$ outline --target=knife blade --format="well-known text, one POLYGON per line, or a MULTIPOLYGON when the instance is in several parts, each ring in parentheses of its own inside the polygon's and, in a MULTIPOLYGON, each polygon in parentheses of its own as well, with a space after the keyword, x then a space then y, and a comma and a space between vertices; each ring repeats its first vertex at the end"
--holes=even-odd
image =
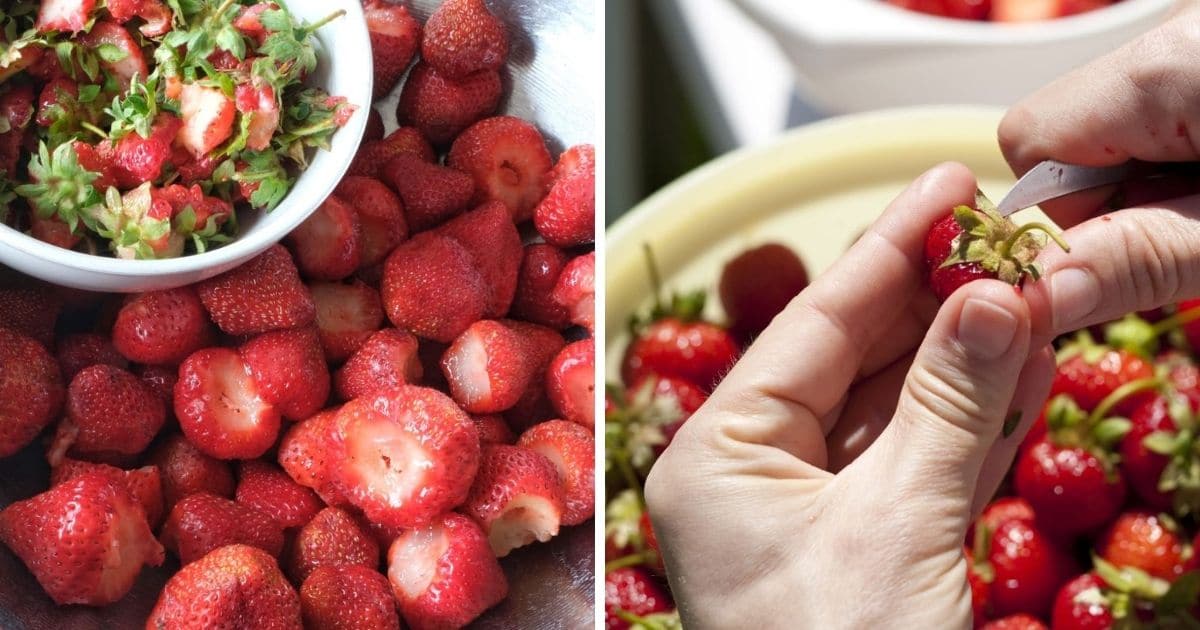
POLYGON ((997 205, 997 210, 1001 216, 1008 216, 1016 212, 1072 193, 1126 181, 1137 169, 1138 163, 1131 161, 1121 165, 1104 167, 1091 167, 1069 164, 1052 160, 1048 160, 1040 163, 1021 177, 1014 186, 997 205))

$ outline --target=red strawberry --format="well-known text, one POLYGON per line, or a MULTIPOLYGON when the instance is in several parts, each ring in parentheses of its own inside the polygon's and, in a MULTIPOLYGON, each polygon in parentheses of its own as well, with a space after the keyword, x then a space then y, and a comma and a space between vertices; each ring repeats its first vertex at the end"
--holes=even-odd
POLYGON ((967 580, 971 594, 973 627, 982 627, 987 620, 988 611, 990 607, 990 585, 988 581, 972 561, 972 554, 969 547, 964 547, 964 554, 967 560, 967 580))
MULTIPOLYGON (((1200 347, 1200 319, 1196 319, 1181 325, 1180 327, 1192 350, 1195 351, 1200 347)), ((1200 298, 1181 301, 1176 308, 1176 313, 1186 313, 1200 308, 1200 298)))
POLYGON ((1018 518, 1002 523, 993 533, 987 560, 995 574, 991 582, 991 600, 993 612, 999 616, 1022 613, 1044 616, 1049 612, 1058 588, 1074 574, 1075 568, 1071 558, 1032 523, 1018 518))
POLYGON ((707 394, 694 384, 686 380, 649 374, 634 382, 627 390, 627 399, 622 406, 618 407, 617 412, 641 423, 649 422, 661 426, 662 441, 652 445, 655 452, 660 453, 668 446, 677 432, 704 403, 707 399, 707 394))
POLYGON ((1106 630, 1113 627, 1114 619, 1111 609, 1106 602, 1103 593, 1108 586, 1094 573, 1086 573, 1075 578, 1063 586, 1055 599, 1051 619, 1054 630, 1106 630))
POLYGON ((246 140, 246 148, 253 151, 262 151, 269 148, 273 137, 279 126, 280 118, 279 104, 273 88, 269 85, 258 86, 247 84, 239 84, 235 92, 235 105, 249 131, 246 140))
POLYGON ((127 299, 117 316, 112 333, 113 343, 122 355, 134 362, 158 365, 176 365, 190 354, 212 343, 211 325, 195 288, 187 287, 140 294, 127 299))
POLYGON ((435 232, 457 240, 472 256, 483 277, 485 283, 491 290, 491 295, 484 312, 485 317, 500 317, 507 313, 515 295, 518 274, 523 252, 520 235, 502 204, 492 202, 480 206, 438 227, 435 232))
POLYGON ((526 337, 526 353, 528 362, 533 366, 533 376, 524 392, 513 407, 504 412, 506 421, 517 431, 522 431, 540 422, 558 417, 547 396, 545 376, 552 361, 566 344, 562 335, 552 329, 525 322, 506 320, 507 324, 519 331, 526 337))
MULTIPOLYGON (((1018 497, 1003 497, 994 500, 986 506, 976 521, 981 523, 991 531, 997 530, 999 526, 1010 520, 1022 520, 1028 522, 1034 522, 1035 514, 1031 505, 1025 499, 1018 497)), ((974 532, 969 529, 968 534, 968 543, 974 532)))
POLYGON ((163 499, 161 478, 158 468, 152 465, 130 470, 124 470, 108 465, 67 458, 51 469, 49 485, 53 487, 88 474, 98 473, 117 485, 124 488, 141 506, 151 528, 156 527, 163 514, 163 499))
POLYGON ((24 284, 10 287, 0 286, 0 320, 4 327, 15 333, 26 335, 47 348, 52 347, 54 342, 54 330, 60 313, 63 307, 62 299, 47 285, 37 284, 24 284))
POLYGON ((174 386, 178 379, 177 371, 174 367, 166 366, 137 366, 133 372, 160 398, 164 401, 168 416, 173 415, 174 403, 174 386))
POLYGON ((0 169, 10 180, 17 177, 17 167, 26 151, 22 146, 26 137, 26 129, 33 120, 34 114, 34 91, 29 85, 15 86, 0 96, 0 117, 7 119, 8 130, 0 135, 0 169))
POLYGON ((416 526, 428 522, 437 515, 464 502, 479 463, 479 440, 474 424, 449 398, 435 390, 413 386, 401 386, 372 396, 355 399, 342 407, 334 421, 341 432, 341 446, 335 459, 338 484, 348 499, 374 521, 389 525, 416 526))
POLYGON ((315 569, 326 566, 355 565, 374 570, 379 566, 380 552, 379 545, 371 533, 348 512, 338 508, 328 507, 323 509, 298 531, 289 556, 288 573, 297 583, 303 583, 315 569))
POLYGON ((546 375, 547 389, 550 399, 562 417, 590 429, 594 426, 595 386, 595 344, 593 339, 577 341, 568 345, 552 360, 546 375))
POLYGON ((91 333, 77 333, 62 337, 58 342, 56 357, 64 379, 70 381, 82 370, 93 365, 103 364, 124 369, 128 367, 128 362, 117 351, 110 340, 102 335, 91 333))
POLYGON ((470 493, 461 509, 479 523, 497 557, 504 557, 514 549, 527 545, 535 541, 546 542, 558 533, 565 509, 565 497, 558 471, 553 463, 543 455, 530 449, 516 446, 494 444, 483 447, 478 473, 470 489, 470 493))
POLYGON ((386 261, 380 294, 390 321, 399 328, 406 329, 421 337, 449 343, 474 322, 482 318, 492 294, 469 251, 456 240, 437 234, 419 234, 395 249, 386 261))
POLYGON ((508 39, 504 23, 489 11, 482 0, 449 0, 440 5, 429 17, 421 41, 422 58, 447 76, 453 78, 460 78, 480 70, 498 70, 506 61, 508 54, 508 39))
POLYGON ((1048 440, 1029 448, 1017 462, 1014 476, 1017 493, 1031 504, 1037 516, 1039 526, 1059 534, 1069 535, 1090 532, 1102 526, 1116 516, 1125 499, 1126 491, 1125 482, 1118 471, 1108 469, 1096 454, 1083 448, 1058 446, 1048 440))
MULTIPOLYGON (((493 320, 482 320, 473 324, 450 345, 442 359, 442 370, 449 383, 452 396, 469 413, 497 413, 513 407, 540 372, 529 350, 531 342, 529 328, 537 325, 493 320)), ((549 334, 558 334, 546 329, 549 334)))
POLYGON ((174 506, 162 528, 161 537, 164 546, 177 555, 182 565, 198 560, 215 549, 229 545, 242 544, 255 546, 277 557, 282 550, 284 541, 282 526, 267 514, 251 506, 206 493, 196 493, 183 498, 174 506))
POLYGON ((55 216, 44 219, 33 212, 29 217, 30 223, 29 234, 37 239, 64 249, 74 249, 82 239, 78 233, 72 233, 68 225, 55 216))
POLYGON ((569 258, 561 249, 545 243, 533 243, 525 246, 521 267, 518 273, 517 288, 510 313, 511 317, 561 330, 570 325, 569 314, 566 308, 553 300, 552 295, 560 275, 569 258))
POLYGON ((534 208, 546 194, 550 182, 552 162, 541 133, 532 125, 525 121, 511 116, 498 116, 479 121, 462 132, 454 141, 447 159, 448 166, 461 170, 471 175, 476 185, 475 202, 480 203, 494 200, 504 202, 516 223, 531 219, 534 208))
POLYGON ((385 133, 385 129, 382 117, 376 109, 372 108, 368 110, 368 117, 363 138, 363 143, 376 141, 382 139, 385 133))
POLYGON ((1160 517, 1156 514, 1145 510, 1136 510, 1123 513, 1117 517, 1097 543, 1096 550, 1100 557, 1119 567, 1135 567, 1164 580, 1173 581, 1184 572, 1184 542, 1178 533, 1177 525, 1160 517))
POLYGON ((332 362, 340 362, 351 356, 381 327, 384 321, 383 306, 377 291, 360 281, 355 280, 350 284, 315 282, 309 286, 316 308, 316 323, 322 348, 326 359, 332 362))
POLYGON ((674 604, 669 594, 646 569, 639 567, 627 567, 605 572, 605 630, 627 630, 631 628, 631 624, 619 615, 617 611, 637 617, 645 617, 660 613, 668 613, 674 609, 674 604))
POLYGON ((207 455, 222 459, 251 459, 259 457, 275 442, 280 426, 280 412, 265 399, 266 393, 253 378, 249 367, 236 351, 225 348, 210 348, 193 353, 181 365, 175 391, 175 412, 181 427, 188 440, 207 455))
POLYGON ((100 473, 89 473, 58 485, 30 499, 11 504, 0 513, 0 540, 18 556, 34 575, 48 595, 59 605, 73 604, 104 605, 117 601, 127 593, 144 565, 159 566, 164 558, 163 549, 153 537, 141 507, 124 488, 100 473))
POLYGON ((595 305, 594 298, 595 252, 590 252, 585 255, 579 256, 569 261, 562 271, 551 296, 556 303, 568 309, 571 323, 587 328, 589 332, 594 332, 595 305))
POLYGON ((145 79, 150 72, 142 50, 126 28, 111 21, 102 20, 95 23, 87 33, 79 37, 79 42, 89 48, 114 47, 122 55, 114 61, 106 61, 102 56, 99 63, 105 71, 116 79, 123 90, 128 88, 135 78, 145 79))
POLYGON ((331 379, 315 328, 299 328, 291 330, 264 333, 251 339, 241 346, 239 351, 252 379, 256 384, 263 400, 274 406, 283 417, 290 420, 302 420, 318 412, 328 399, 331 387, 331 379))
POLYGON ((388 95, 399 81, 414 55, 421 37, 421 23, 411 15, 405 7, 380 0, 368 0, 362 4, 371 43, 375 83, 373 95, 376 100, 388 95))
POLYGON ((95 7, 95 0, 45 0, 40 4, 36 25, 37 30, 44 33, 52 31, 73 32, 83 31, 87 24, 95 7))
POLYGON ((512 431, 502 416, 493 414, 486 415, 475 415, 471 416, 477 428, 481 445, 494 444, 514 444, 515 438, 512 431))
POLYGON ((188 83, 183 86, 180 96, 180 109, 183 125, 179 131, 176 141, 197 157, 207 155, 227 140, 232 134, 237 111, 235 102, 216 87, 207 87, 194 83, 188 83))
POLYGON ((234 496, 235 484, 231 470, 226 462, 207 456, 180 435, 172 435, 154 448, 147 461, 158 468, 160 474, 165 511, 170 512, 178 501, 192 494, 205 493, 230 499, 234 496))
POLYGON ((1161 491, 1159 487, 1165 470, 1170 462, 1170 457, 1151 450, 1145 444, 1147 436, 1159 432, 1173 436, 1177 434, 1178 430, 1166 398, 1158 396, 1142 405, 1130 415, 1131 428, 1120 443, 1119 449, 1121 471, 1136 495, 1150 507, 1159 510, 1171 510, 1175 500, 1174 493, 1161 491))
POLYGON ((479 527, 467 517, 451 512, 435 517, 430 523, 403 532, 393 542, 388 552, 388 576, 398 606, 407 626, 414 630, 462 627, 505 598, 508 592, 508 585, 503 572, 479 527))
POLYGON ((272 518, 285 529, 302 527, 309 521, 325 506, 311 489, 299 485, 277 466, 261 460, 250 460, 239 463, 239 481, 236 492, 236 501, 257 509, 272 518))
POLYGON ((311 296, 300 280, 296 267, 286 249, 278 245, 274 245, 255 258, 230 271, 196 285, 201 299, 214 322, 225 332, 232 335, 246 335, 306 325, 314 321, 315 309, 311 296))
POLYGON ((627 349, 622 364, 622 379, 628 383, 633 383, 650 374, 684 379, 710 391, 723 377, 726 371, 736 360, 740 351, 737 343, 726 329, 704 321, 684 321, 671 316, 654 322, 641 331, 627 349))
MULTIPOLYGON (((1110 349, 1105 346, 1090 345, 1085 341, 1080 341, 1081 351, 1060 360, 1051 388, 1051 395, 1068 394, 1080 408, 1086 411, 1094 410, 1102 400, 1122 385, 1136 381, 1155 377, 1151 363, 1127 351, 1110 349)), ((1153 392, 1144 391, 1126 397, 1116 404, 1115 410, 1122 414, 1130 414, 1147 401, 1154 397, 1153 392)))
POLYGON ((542 454, 556 467, 564 492, 564 509, 561 521, 563 525, 578 525, 590 519, 594 512, 595 493, 594 452, 595 441, 591 432, 575 423, 562 420, 552 420, 534 426, 522 434, 516 444, 542 454))
POLYGON ((278 451, 279 463, 292 479, 302 486, 313 489, 327 504, 336 506, 349 505, 337 486, 333 466, 335 461, 331 455, 335 445, 335 439, 341 436, 334 433, 339 430, 335 423, 338 409, 334 408, 319 413, 293 426, 282 438, 278 451))
POLYGON ((594 147, 588 144, 571 147, 561 155, 552 173, 553 182, 548 193, 534 210, 534 222, 538 232, 548 243, 562 247, 572 247, 592 243, 595 239, 595 164, 594 147))
POLYGON ((407 78, 398 104, 397 115, 400 124, 415 126, 435 145, 447 145, 461 132, 474 123, 495 112, 502 93, 502 86, 499 73, 493 70, 483 70, 455 79, 447 78, 425 62, 418 62, 407 78))
MULTIPOLYGON (((135 188, 146 182, 153 182, 159 179, 164 167, 171 161, 173 152, 171 144, 181 127, 181 121, 171 114, 163 113, 156 118, 148 138, 143 138, 136 132, 131 132, 122 137, 114 146, 102 142, 97 148, 100 159, 106 162, 104 177, 110 180, 121 190, 135 188)), ((197 226, 203 226, 203 222, 198 219, 197 226)))
POLYGON ((984 20, 988 19, 993 0, 885 0, 890 4, 899 7, 928 14, 961 19, 984 20))
POLYGON ((340 280, 350 275, 359 267, 361 260, 360 243, 362 239, 362 229, 359 216, 351 206, 335 195, 327 198, 305 221, 288 235, 287 241, 295 257, 298 268, 308 278, 318 280, 340 280))
POLYGON ((380 177, 394 189, 402 200, 407 223, 414 232, 426 230, 460 214, 468 206, 475 193, 474 180, 466 173, 431 162, 418 155, 403 153, 391 158, 380 170, 380 177))
MULTIPOLYGON (((430 144, 415 127, 400 127, 381 140, 363 143, 347 171, 347 175, 353 175, 381 178, 382 168, 392 159, 401 154, 413 155, 428 163, 436 162, 436 156, 430 144)), ((409 224, 415 230, 419 230, 410 220, 409 224)))
POLYGON ((165 34, 172 28, 173 13, 159 0, 107 0, 106 7, 115 22, 123 24, 136 17, 140 17, 146 22, 138 29, 148 37, 154 37, 165 34))
POLYGON ((787 246, 775 243, 769 243, 744 251, 726 264, 722 271, 719 284, 720 300, 725 312, 731 321, 730 327, 740 339, 748 340, 756 336, 780 313, 795 296, 808 285, 808 273, 798 256, 787 246))
POLYGON ((126 370, 108 365, 101 364, 85 368, 73 378, 67 390, 66 417, 60 424, 48 457, 53 466, 69 450, 72 454, 104 459, 141 453, 147 447, 164 424, 166 411, 163 400, 136 376, 126 370))
POLYGON ((252 38, 260 45, 264 42, 269 33, 262 21, 262 14, 277 7, 274 2, 261 2, 241 8, 232 23, 235 28, 245 35, 252 38))
POLYGON ((1047 626, 1034 616, 1026 614, 1015 614, 991 621, 981 626, 981 630, 1048 630, 1047 626))
POLYGON ((149 629, 176 630, 204 627, 235 627, 289 630, 300 630, 302 626, 299 596, 280 571, 274 559, 260 549, 242 544, 224 546, 184 567, 167 581, 146 624, 149 629))
POLYGON ((361 227, 359 267, 367 267, 381 263, 398 244, 408 237, 408 228, 401 199, 378 179, 360 176, 346 176, 339 184, 334 193, 345 203, 356 211, 361 227))
POLYGON ((420 382, 423 370, 418 355, 418 340, 408 332, 391 327, 374 333, 349 359, 337 373, 335 379, 335 387, 339 398, 346 401, 408 384, 416 384, 420 382))
POLYGON ((76 115, 79 105, 77 101, 79 92, 77 83, 66 77, 60 77, 52 80, 43 87, 39 95, 37 113, 35 120, 40 127, 50 127, 56 120, 76 115))
POLYGON ((394 597, 388 580, 373 567, 344 565, 319 567, 305 580, 300 590, 301 603, 304 621, 308 627, 335 630, 399 630, 400 624, 394 597))

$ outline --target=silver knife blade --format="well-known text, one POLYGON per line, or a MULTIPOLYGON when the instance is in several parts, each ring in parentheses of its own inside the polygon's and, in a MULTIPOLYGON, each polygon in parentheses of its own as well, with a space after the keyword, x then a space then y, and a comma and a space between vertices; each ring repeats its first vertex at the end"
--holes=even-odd
POLYGON ((1014 186, 997 205, 997 209, 1001 216, 1008 216, 1020 210, 1076 192, 1125 181, 1129 177, 1134 166, 1132 162, 1110 167, 1090 167, 1074 165, 1051 160, 1047 160, 1040 163, 1021 177, 1014 186))

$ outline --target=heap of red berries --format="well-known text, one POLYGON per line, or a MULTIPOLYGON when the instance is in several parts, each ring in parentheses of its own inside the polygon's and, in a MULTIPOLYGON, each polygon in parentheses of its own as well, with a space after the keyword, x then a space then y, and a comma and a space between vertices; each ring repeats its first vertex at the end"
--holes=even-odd
MULTIPOLYGON (((480 0, 446 0, 422 26, 403 6, 368 0, 366 9, 382 95, 395 86, 419 48, 422 57, 401 89, 400 127, 385 137, 382 116, 338 190, 288 238, 238 268, 190 286, 126 296, 69 291, 0 270, 0 457, 42 453, 52 470, 41 492, 0 510, 0 543, 20 559, 55 603, 101 606, 121 600, 143 577, 142 568, 177 560, 181 568, 166 582, 145 625, 152 628, 400 628, 461 628, 507 597, 508 580, 499 558, 592 520, 594 501, 594 152, 589 144, 570 148, 554 159, 535 125, 494 113, 500 93, 481 103, 470 81, 494 79, 507 58, 507 30, 480 0)), ((46 1, 41 13, 61 17, 62 2, 46 1)), ((106 12, 125 5, 108 0, 106 12)))

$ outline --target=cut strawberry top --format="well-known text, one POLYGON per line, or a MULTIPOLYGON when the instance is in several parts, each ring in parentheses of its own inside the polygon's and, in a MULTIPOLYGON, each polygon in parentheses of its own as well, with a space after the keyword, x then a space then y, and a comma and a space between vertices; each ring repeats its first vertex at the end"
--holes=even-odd
POLYGON ((439 563, 449 547, 449 541, 443 528, 439 527, 423 527, 412 531, 398 538, 389 552, 389 560, 392 566, 388 573, 392 584, 410 598, 417 598, 428 590, 436 575, 439 563))

